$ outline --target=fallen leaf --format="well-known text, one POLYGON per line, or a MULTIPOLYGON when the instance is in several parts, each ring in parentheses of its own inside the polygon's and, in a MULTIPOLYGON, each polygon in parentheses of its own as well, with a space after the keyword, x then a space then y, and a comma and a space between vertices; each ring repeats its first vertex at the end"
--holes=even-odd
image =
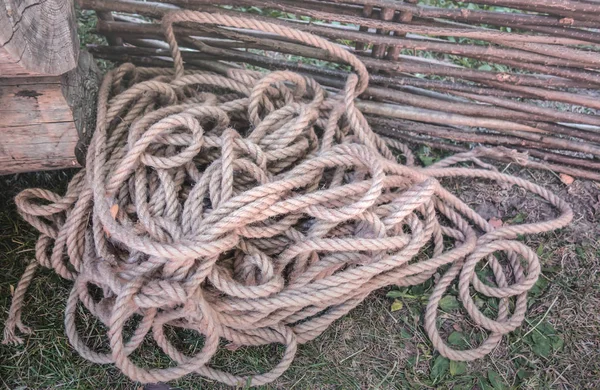
POLYGON ((117 204, 113 204, 110 209, 110 213, 112 217, 112 218, 116 220, 117 215, 119 211, 119 205, 117 204))
POLYGON ((453 329, 458 332, 461 332, 463 330, 461 326, 458 324, 456 323, 452 325, 453 329))
POLYGON ((492 227, 496 229, 502 227, 503 225, 503 221, 500 219, 493 217, 488 222, 492 227))
POLYGON ((559 176, 561 181, 566 185, 570 185, 574 182, 574 178, 572 176, 562 173, 560 173, 559 176))
POLYGON ((13 285, 12 284, 10 285, 9 286, 11 296, 15 295, 14 294, 14 291, 15 289, 13 285))

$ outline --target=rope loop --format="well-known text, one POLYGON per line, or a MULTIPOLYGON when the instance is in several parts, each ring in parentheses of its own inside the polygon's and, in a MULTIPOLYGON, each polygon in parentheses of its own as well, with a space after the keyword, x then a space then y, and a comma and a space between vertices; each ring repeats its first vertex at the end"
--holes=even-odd
POLYGON ((5 342, 20 342, 15 330, 29 332, 20 319, 26 289, 38 265, 54 269, 60 276, 75 281, 65 309, 65 330, 74 349, 91 362, 115 364, 130 379, 144 383, 169 381, 193 373, 234 386, 257 386, 274 381, 290 366, 299 343, 310 342, 376 290, 390 285, 407 286, 423 283, 444 268, 425 309, 425 328, 434 346, 442 355, 455 360, 472 360, 484 356, 524 320, 528 293, 540 274, 540 262, 533 250, 514 239, 519 235, 541 233, 566 226, 572 218, 571 208, 554 194, 526 180, 503 174, 479 159, 494 152, 524 158, 509 151, 481 149, 451 157, 424 169, 413 165, 414 157, 406 145, 377 136, 354 103, 368 85, 367 68, 353 55, 320 37, 254 19, 191 11, 173 11, 161 21, 174 59, 174 70, 139 68, 127 63, 107 73, 99 92, 96 130, 89 148, 85 168, 74 176, 64 196, 42 189, 26 189, 14 199, 22 217, 41 232, 36 247, 36 262, 28 266, 16 290, 5 332, 5 342), (185 69, 172 26, 181 22, 260 30, 323 49, 355 70, 338 93, 328 92, 311 78, 286 71, 267 73, 232 68, 219 74, 185 69), (549 202, 557 211, 557 216, 546 221, 492 228, 485 219, 441 185, 439 179, 449 177, 494 181, 501 185, 519 186, 549 202), (456 283, 466 315, 488 334, 482 344, 466 351, 448 347, 439 331, 439 302, 456 283), (270 371, 242 377, 210 366, 222 338, 234 346, 284 345, 285 351, 270 371), (107 326, 110 353, 98 352, 87 346, 75 319, 81 306, 107 326), (141 366, 136 363, 139 346, 150 338, 175 364, 167 368, 141 366), (188 355, 166 336, 165 327, 189 329, 201 335, 202 345, 188 355), (471 299, 472 292, 499 300, 497 318, 484 316, 471 299), (477 272, 482 262, 493 271, 494 286, 478 278, 477 272), (403 153, 406 164, 400 164, 392 150, 403 153), (454 167, 459 163, 476 167, 454 167))

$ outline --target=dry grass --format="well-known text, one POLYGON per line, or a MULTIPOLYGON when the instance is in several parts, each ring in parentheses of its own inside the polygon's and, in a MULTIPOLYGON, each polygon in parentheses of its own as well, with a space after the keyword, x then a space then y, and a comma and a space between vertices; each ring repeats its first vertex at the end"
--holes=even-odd
MULTIPOLYGON (((549 234, 524 237, 524 241, 538 252, 543 264, 543 275, 530 296, 527 322, 503 341, 495 351, 484 359, 463 366, 445 361, 433 349, 422 327, 422 314, 432 282, 402 290, 392 287, 375 293, 347 316, 337 321, 321 336, 300 348, 292 366, 277 382, 265 388, 298 389, 401 389, 411 388, 470 389, 600 389, 600 205, 600 187, 597 183, 577 180, 568 188, 552 173, 500 166, 507 171, 547 187, 569 202, 575 210, 575 220, 570 227, 549 234), (391 313, 391 305, 397 299, 403 307, 391 313), (395 292, 396 299, 386 296, 389 291, 395 292)), ((66 300, 71 284, 47 270, 39 271, 27 295, 24 322, 36 330, 21 347, 0 345, 0 387, 11 389, 138 389, 140 385, 131 382, 111 365, 96 365, 83 360, 72 350, 64 333, 63 314, 66 300)), ((63 192, 71 172, 52 172, 0 177, 0 254, 0 325, 4 322, 9 308, 11 286, 15 286, 25 267, 25 260, 32 257, 36 232, 18 217, 12 199, 21 189, 37 186, 63 192)), ((514 189, 507 190, 486 182, 450 180, 443 183, 487 218, 495 217, 507 222, 534 221, 551 215, 552 209, 537 198, 514 189)), ((282 352, 281 347, 269 346, 260 348, 243 348, 234 352, 222 350, 210 364, 242 374, 264 371, 273 366, 282 352)), ((476 342, 481 333, 467 321, 461 321, 462 311, 449 309, 442 316, 441 330, 447 335, 454 333, 452 340, 459 345, 476 342)), ((170 360, 148 343, 136 358, 151 366, 171 364, 170 360)), ((223 388, 197 376, 190 375, 172 384, 182 389, 223 388)), ((79 18, 81 42, 94 42, 97 38, 90 33, 96 20, 91 13, 81 12, 79 18)), ((201 347, 202 339, 192 332, 178 332, 174 336, 191 349, 201 347)), ((91 330, 102 327, 81 309, 81 326, 91 330)), ((106 349, 106 340, 101 335, 87 338, 88 345, 106 349)), ((490 299, 483 309, 493 313, 495 302, 490 299)))
MULTIPOLYGON (((434 351, 422 328, 422 314, 432 282, 402 290, 391 287, 373 294, 361 305, 315 340, 301 347, 291 368, 270 388, 297 389, 379 388, 384 389, 426 388, 469 389, 549 388, 570 389, 594 389, 600 387, 600 284, 597 277, 600 266, 600 189, 597 183, 577 180, 568 188, 550 173, 508 167, 508 171, 546 186, 571 203, 577 215, 571 227, 552 233, 522 238, 527 244, 536 249, 543 262, 543 276, 530 296, 527 323, 508 337, 489 357, 463 365, 447 362, 434 351), (385 295, 393 290, 403 308, 393 312, 389 310, 394 299, 385 295)), ((46 270, 39 273, 28 294, 24 321, 34 327, 35 332, 22 347, 0 346, 0 385, 10 389, 43 388, 87 389, 110 388, 135 389, 140 385, 130 382, 111 366, 94 365, 81 359, 70 347, 65 336, 62 314, 70 284, 46 270)), ((69 173, 51 173, 0 177, 0 200, 5 206, 0 212, 0 260, 3 272, 0 276, 0 321, 6 318, 10 301, 11 286, 15 286, 24 267, 24 261, 33 255, 35 232, 17 216, 11 197, 31 185, 64 190, 69 173)), ((495 217, 515 223, 547 217, 552 213, 551 208, 537 198, 516 189, 504 189, 483 181, 450 180, 444 184, 487 217, 495 217)), ((224 350, 215 357, 213 364, 242 374, 267 370, 282 353, 280 346, 268 346, 254 349, 246 348, 233 352, 224 350)), ((450 308, 442 316, 441 330, 447 334, 454 332, 453 341, 459 345, 475 342, 483 336, 467 321, 462 321, 462 311, 450 308)), ((136 358, 150 365, 170 365, 170 361, 149 343, 136 358)), ((220 387, 191 374, 174 384, 183 389, 220 387)), ((183 344, 201 347, 202 338, 190 332, 174 332, 183 344)), ((82 311, 82 325, 89 329, 100 326, 82 311)), ((106 341, 101 335, 88 338, 89 344, 104 348, 106 341)), ((483 309, 493 313, 496 303, 490 300, 483 309)))

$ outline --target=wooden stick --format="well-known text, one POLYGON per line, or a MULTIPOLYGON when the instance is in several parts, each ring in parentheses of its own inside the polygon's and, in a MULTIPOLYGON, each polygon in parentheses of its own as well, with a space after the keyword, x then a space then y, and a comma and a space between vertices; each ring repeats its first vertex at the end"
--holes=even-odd
MULTIPOLYGON (((535 14, 514 13, 468 9, 448 8, 414 5, 396 1, 372 1, 365 5, 360 5, 367 2, 326 0, 302 0, 303 6, 324 11, 359 16, 364 6, 372 8, 372 17, 379 18, 380 8, 391 8, 400 12, 410 12, 414 18, 445 19, 468 22, 503 26, 509 23, 516 23, 520 25, 545 26, 551 26, 563 28, 577 27, 596 28, 597 23, 578 20, 566 21, 559 17, 535 14)), ((238 0, 244 3, 246 0, 238 0)), ((369 18, 370 15, 362 15, 369 18)))
POLYGON ((502 107, 508 108, 526 113, 542 116, 555 121, 570 122, 587 124, 596 126, 600 126, 600 117, 593 115, 564 111, 556 110, 539 106, 525 102, 499 98, 492 96, 486 96, 479 94, 465 93, 461 91, 454 91, 454 95, 462 96, 473 100, 491 104, 502 107))
MULTIPOLYGON (((450 113, 382 103, 376 103, 361 101, 356 103, 357 107, 365 113, 385 118, 408 119, 415 121, 462 126, 484 127, 500 131, 507 134, 519 137, 505 137, 509 143, 524 145, 533 142, 544 145, 545 147, 559 149, 571 150, 600 156, 600 147, 592 144, 580 142, 576 142, 565 139, 536 134, 519 129, 510 122, 481 118, 474 118, 450 113), (507 130, 509 122, 510 124, 514 130, 507 130)), ((467 137, 476 137, 476 134, 463 132, 464 133, 453 132, 452 134, 455 140, 478 142, 473 139, 467 137)), ((390 119, 375 118, 379 121, 390 119)))
MULTIPOLYGON (((288 62, 284 62, 255 54, 209 47, 210 46, 203 46, 203 53, 186 52, 182 53, 185 59, 206 59, 206 55, 211 55, 210 59, 220 59, 238 61, 249 63, 270 68, 281 69, 299 69, 299 65, 288 62)), ((506 111, 496 108, 485 108, 475 105, 468 108, 466 106, 457 104, 448 104, 447 107, 463 114, 472 115, 476 113, 480 115, 483 110, 487 110, 496 117, 508 118, 512 115, 523 120, 527 120, 526 116, 517 112, 506 111)), ((110 52, 127 53, 130 55, 144 55, 169 56, 169 51, 160 49, 124 48, 113 48, 93 47, 89 49, 95 53, 112 51, 110 52)), ((399 101, 403 101, 407 104, 417 105, 426 108, 432 108, 440 103, 425 99, 416 100, 418 99, 407 100, 409 97, 400 93, 393 95, 393 93, 388 96, 396 96, 399 101)), ((514 123, 513 130, 535 131, 535 129, 527 126, 514 123)), ((572 130, 571 135, 589 139, 588 135, 572 130)), ((389 94, 385 91, 372 90, 380 96, 384 97, 389 94)), ((539 117, 533 117, 528 120, 540 120, 545 118, 539 117)), ((337 87, 341 87, 338 82, 337 87)), ((318 80, 323 82, 323 79, 318 80)))
MULTIPOLYGON (((538 156, 542 155, 546 157, 540 159, 545 162, 528 161, 527 166, 534 168, 555 171, 555 172, 568 174, 572 176, 592 180, 600 181, 600 175, 595 171, 591 171, 584 169, 568 167, 573 164, 566 164, 562 161, 556 161, 562 164, 554 164, 546 162, 548 161, 554 161, 549 158, 549 153, 533 153, 538 151, 516 147, 516 150, 538 156)), ((402 140, 413 144, 420 145, 424 144, 436 149, 454 152, 464 152, 469 151, 469 148, 452 144, 429 138, 417 137, 413 135, 396 131, 392 132, 386 129, 375 127, 374 131, 389 138, 402 140)), ((488 158, 509 163, 515 163, 519 164, 519 162, 506 158, 502 158, 489 156, 488 158)), ((495 146, 497 145, 484 144, 484 146, 495 146)))
MULTIPOLYGON (((367 58, 362 61, 370 68, 394 72, 415 73, 433 74, 450 77, 460 77, 475 80, 503 81, 522 85, 548 87, 548 86, 582 88, 589 87, 589 82, 585 83, 561 78, 552 78, 520 74, 491 72, 427 63, 417 63, 413 61, 404 61, 397 63, 367 58)), ((99 23, 99 31, 103 33, 112 34, 122 33, 147 34, 157 37, 163 34, 158 25, 138 25, 131 23, 129 27, 125 23, 117 24, 113 22, 99 23)), ((290 52, 298 55, 330 61, 332 57, 319 54, 318 50, 299 45, 278 45, 273 47, 274 51, 290 52)), ((590 72, 593 81, 600 77, 590 72)), ((263 41, 265 45, 274 45, 273 41, 268 43, 263 41)), ((581 77, 587 80, 588 76, 586 75, 581 77)), ((258 43, 258 38, 252 40, 258 43)), ((356 37, 349 35, 349 39, 356 37)), ((379 37, 378 41, 385 37, 379 37)), ((336 36, 340 33, 336 31, 336 36)))
MULTIPOLYGON (((461 17, 471 21, 479 21, 482 23, 493 24, 493 21, 504 23, 513 20, 517 23, 525 24, 552 25, 556 24, 565 26, 588 27, 594 28, 594 22, 586 22, 590 19, 578 17, 564 22, 564 18, 551 16, 507 13, 483 11, 466 10, 470 12, 464 12, 463 9, 443 9, 431 7, 421 7, 420 12, 415 12, 415 15, 420 17, 443 18, 461 17), (450 11, 457 11, 453 13, 450 11)), ((389 0, 327 0, 328 3, 332 3, 337 6, 341 4, 351 4, 363 6, 367 5, 376 8, 388 7, 393 8, 401 11, 405 9, 405 5, 395 1, 389 0)), ((520 4, 517 8, 526 9, 523 7, 536 7, 530 10, 537 12, 543 12, 549 8, 544 8, 536 1, 527 1, 520 4)), ((495 5, 506 5, 496 3, 492 4, 483 2, 486 0, 476 0, 470 1, 459 0, 459 2, 466 2, 495 5)), ((595 9, 596 15, 599 10, 595 9)))

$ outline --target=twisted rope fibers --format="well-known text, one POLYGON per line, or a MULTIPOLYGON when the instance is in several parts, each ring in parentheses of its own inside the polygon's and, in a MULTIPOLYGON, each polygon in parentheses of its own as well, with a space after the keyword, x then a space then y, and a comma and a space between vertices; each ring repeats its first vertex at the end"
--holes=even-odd
POLYGON ((125 64, 106 74, 99 93, 96 130, 87 155, 86 167, 75 175, 63 197, 43 189, 26 189, 15 198, 21 216, 41 232, 36 245, 36 261, 29 265, 15 292, 5 331, 5 342, 19 342, 15 328, 28 333, 20 318, 25 291, 39 264, 74 282, 66 307, 65 322, 68 339, 81 356, 95 363, 112 363, 133 380, 145 383, 173 380, 193 372, 230 385, 261 385, 275 380, 290 366, 298 345, 316 338, 334 321, 349 312, 375 290, 388 285, 408 286, 422 283, 442 269, 446 269, 434 288, 425 312, 425 328, 436 350, 452 360, 473 360, 484 356, 524 320, 527 293, 541 273, 538 257, 531 249, 514 239, 519 235, 545 232, 568 225, 573 216, 568 204, 543 188, 519 178, 497 172, 478 158, 503 151, 482 148, 447 158, 427 168, 416 167, 410 150, 398 142, 377 137, 353 102, 368 85, 368 71, 354 55, 317 36, 251 19, 191 11, 176 11, 165 16, 163 26, 174 57, 174 71, 125 64), (284 36, 325 50, 354 68, 343 91, 331 96, 313 79, 284 70, 267 74, 231 68, 226 76, 203 71, 185 71, 172 24, 184 22, 253 29, 284 36), (480 215, 440 185, 439 177, 479 178, 522 187, 551 203, 559 212, 553 220, 493 229, 480 215), (480 346, 466 350, 451 349, 442 339, 436 326, 439 301, 457 277, 460 300, 473 322, 490 333, 480 346), (211 357, 217 352, 221 338, 241 347, 282 343, 286 349, 278 364, 269 372, 243 377, 210 367, 211 357), (76 308, 81 304, 107 327, 110 353, 97 352, 88 347, 76 327, 76 308), (130 357, 148 336, 178 365, 166 368, 146 368, 135 364, 130 357), (191 357, 178 350, 165 335, 164 325, 195 330, 204 336, 203 348, 191 357), (486 317, 473 302, 472 292, 500 299, 497 319, 486 317), (494 273, 495 286, 483 283, 475 273, 476 264, 486 260, 494 273), (135 315, 140 318, 130 339, 124 340, 124 326, 135 315), (406 165, 396 163, 392 148, 404 154, 406 165), (482 168, 452 167, 469 160, 482 168), (100 300, 89 291, 92 285, 103 291, 100 300), (493 254, 504 251, 508 267, 493 254))

